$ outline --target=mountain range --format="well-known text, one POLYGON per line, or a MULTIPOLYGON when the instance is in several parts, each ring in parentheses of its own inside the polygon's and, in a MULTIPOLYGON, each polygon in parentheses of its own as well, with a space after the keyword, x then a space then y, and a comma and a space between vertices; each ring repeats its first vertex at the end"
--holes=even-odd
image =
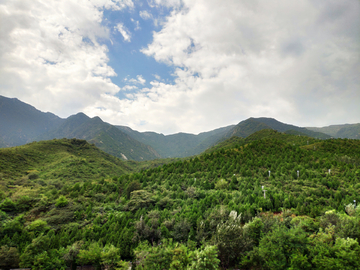
POLYGON ((323 139, 334 137, 360 139, 360 124, 348 124, 318 128, 314 127, 307 128, 286 124, 271 118, 249 118, 237 124, 219 128, 214 130, 198 134, 180 133, 169 135, 165 135, 154 132, 141 132, 133 130, 126 126, 112 125, 103 121, 98 117, 91 118, 81 113, 63 119, 49 112, 45 113, 38 110, 34 107, 17 99, 0 96, 0 148, 16 146, 36 141, 66 138, 84 139, 106 152, 121 159, 138 161, 174 157, 185 157, 198 154, 220 142, 235 136, 245 138, 258 131, 265 129, 271 129, 281 132, 323 139))

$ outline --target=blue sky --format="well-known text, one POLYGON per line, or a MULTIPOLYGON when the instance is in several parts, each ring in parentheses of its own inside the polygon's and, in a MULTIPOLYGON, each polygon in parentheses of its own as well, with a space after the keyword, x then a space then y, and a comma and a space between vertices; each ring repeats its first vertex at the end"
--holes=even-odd
MULTIPOLYGON (((160 21, 165 19, 172 9, 164 7, 160 10, 150 6, 146 1, 136 5, 133 9, 120 11, 105 10, 103 24, 111 30, 110 39, 103 40, 109 49, 108 55, 110 59, 108 63, 118 75, 111 80, 118 86, 123 87, 130 84, 126 79, 136 78, 141 75, 146 81, 141 87, 151 87, 150 82, 158 76, 164 81, 168 83, 173 83, 174 78, 173 74, 174 68, 164 63, 158 62, 153 58, 142 53, 141 50, 147 47, 153 40, 153 32, 161 30, 161 25, 156 24, 153 19, 154 18, 160 21), (130 36, 130 40, 126 41, 121 33, 114 28, 120 23, 125 27, 130 36), (150 15, 152 18, 143 18, 139 15, 143 12, 150 15)), ((120 98, 125 98, 124 93, 120 92, 116 95, 120 98)), ((126 92, 137 92, 135 90, 126 92)))
POLYGON ((82 111, 90 117, 98 116, 110 124, 124 125, 140 131, 153 131, 166 134, 181 132, 197 133, 237 123, 250 117, 272 117, 283 122, 300 126, 321 126, 360 122, 360 2, 356 0, 305 0, 301 1, 273 0, 240 1, 226 0, 66 0, 59 1, 26 0, 0 0, 0 95, 17 98, 45 112, 49 111, 64 118, 82 111))

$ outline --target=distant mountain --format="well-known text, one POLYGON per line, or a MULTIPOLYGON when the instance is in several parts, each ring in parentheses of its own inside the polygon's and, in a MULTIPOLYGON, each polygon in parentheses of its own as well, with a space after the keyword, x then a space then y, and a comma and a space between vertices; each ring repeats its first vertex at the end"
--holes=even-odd
POLYGON ((250 118, 241 122, 228 132, 225 136, 227 138, 234 136, 242 137, 245 138, 258 131, 265 129, 272 129, 281 132, 285 132, 292 131, 292 134, 296 135, 297 132, 300 135, 304 134, 308 136, 316 138, 325 139, 330 138, 330 136, 326 134, 319 132, 314 131, 304 128, 282 123, 272 118, 267 118, 261 117, 263 118, 250 118))
POLYGON ((139 132, 125 126, 115 126, 119 129, 135 139, 154 148, 163 158, 174 157, 184 157, 198 154, 220 141, 224 136, 233 126, 230 126, 217 129, 208 132, 204 132, 197 135, 185 133, 179 133, 171 135, 166 135, 160 134, 153 132, 139 132))
POLYGON ((325 139, 332 137, 347 138, 355 138, 360 139, 360 124, 331 126, 320 128, 305 128, 283 123, 271 118, 250 118, 233 125, 198 134, 179 133, 170 135, 165 135, 154 132, 139 132, 125 126, 114 126, 104 122, 98 117, 90 118, 83 113, 79 113, 66 119, 62 119, 54 114, 41 112, 32 106, 22 102, 15 98, 8 98, 0 96, 0 148, 8 147, 25 144, 37 140, 50 140, 56 138, 72 138, 83 139, 94 144, 102 150, 119 158, 139 161, 173 157, 185 157, 199 154, 209 148, 232 137, 248 138, 252 134, 262 130, 275 130, 283 133, 325 139))
POLYGON ((2 138, 0 138, 0 148, 4 148, 9 146, 4 142, 2 138))
POLYGON ((314 131, 321 132, 329 135, 335 138, 343 138, 356 139, 360 139, 360 123, 356 124, 351 124, 337 125, 333 125, 317 128, 319 127, 307 127, 307 129, 314 131))
POLYGON ((93 143, 102 150, 117 157, 124 159, 141 160, 147 160, 159 158, 160 156, 153 148, 140 142, 111 125, 104 122, 98 117, 90 118, 82 113, 63 119, 51 113, 45 113, 38 110, 30 105, 20 101, 15 98, 7 98, 0 95, 0 148, 22 145, 34 141, 67 138, 71 138, 84 139, 91 143, 93 143))
POLYGON ((20 145, 33 141, 34 138, 58 126, 65 120, 49 112, 45 113, 38 110, 32 106, 22 102, 15 98, 7 98, 0 95, 0 147, 8 147, 20 145))
POLYGON ((41 135, 36 140, 49 140, 55 138, 74 138, 87 140, 88 142, 93 143, 102 150, 112 155, 126 160, 128 159, 140 161, 143 160, 148 160, 160 158, 160 155, 151 147, 140 142, 117 128, 116 127, 104 122, 98 117, 90 118, 82 113, 78 113, 67 118, 59 127, 41 135))

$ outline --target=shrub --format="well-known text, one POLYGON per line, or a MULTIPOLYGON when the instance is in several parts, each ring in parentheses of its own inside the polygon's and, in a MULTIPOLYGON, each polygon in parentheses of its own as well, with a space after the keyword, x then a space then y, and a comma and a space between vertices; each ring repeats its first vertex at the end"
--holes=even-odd
POLYGON ((68 201, 65 196, 61 195, 57 200, 55 206, 58 207, 63 207, 67 206, 69 202, 68 201))

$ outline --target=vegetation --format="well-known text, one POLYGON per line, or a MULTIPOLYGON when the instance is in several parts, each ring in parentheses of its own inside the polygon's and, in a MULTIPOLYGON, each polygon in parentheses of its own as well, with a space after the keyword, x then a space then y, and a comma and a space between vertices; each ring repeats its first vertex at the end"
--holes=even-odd
POLYGON ((359 124, 354 124, 334 125, 320 128, 314 127, 308 127, 307 129, 314 131, 325 133, 335 138, 343 138, 360 139, 360 124, 358 123, 359 124))
POLYGON ((9 149, 0 149, 0 268, 29 267, 33 269, 75 269, 77 265, 91 264, 100 269, 140 269, 360 269, 360 210, 356 205, 360 198, 360 141, 345 139, 318 140, 310 137, 286 134, 270 130, 262 130, 245 139, 232 138, 200 155, 185 159, 154 161, 148 163, 124 162, 100 151, 94 146, 80 140, 52 140, 9 149))

